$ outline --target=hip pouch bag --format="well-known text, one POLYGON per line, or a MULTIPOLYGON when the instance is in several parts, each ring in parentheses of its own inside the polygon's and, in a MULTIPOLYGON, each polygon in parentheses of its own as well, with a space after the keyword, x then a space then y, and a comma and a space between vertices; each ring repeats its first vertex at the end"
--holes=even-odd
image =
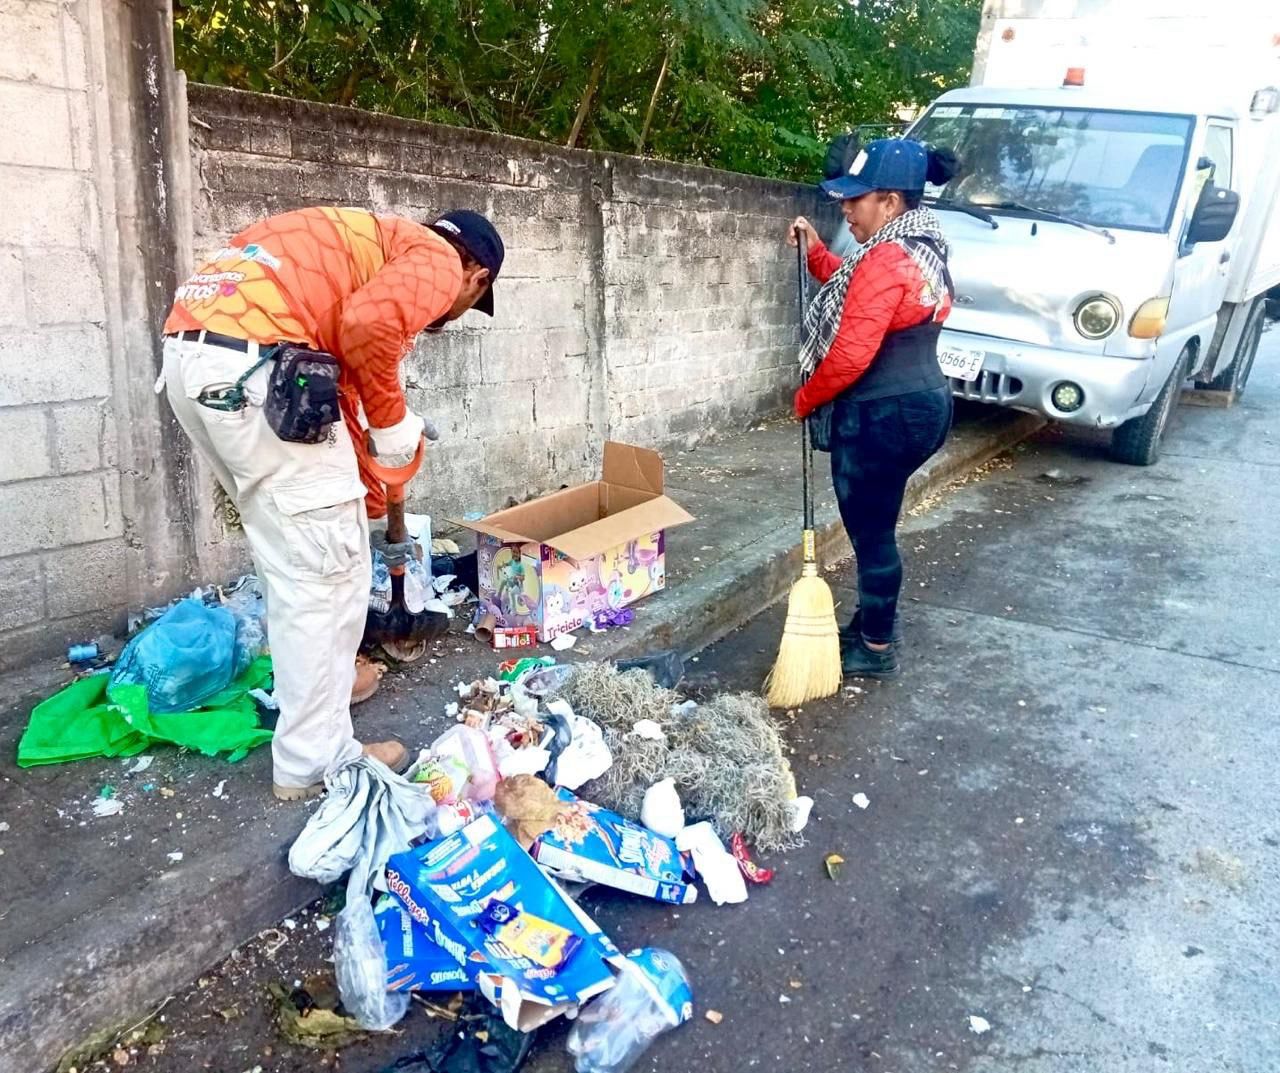
POLYGON ((331 425, 341 418, 338 387, 340 368, 336 358, 328 353, 290 344, 281 344, 274 353, 275 363, 270 375, 264 409, 268 424, 282 441, 312 444, 325 440, 331 425))

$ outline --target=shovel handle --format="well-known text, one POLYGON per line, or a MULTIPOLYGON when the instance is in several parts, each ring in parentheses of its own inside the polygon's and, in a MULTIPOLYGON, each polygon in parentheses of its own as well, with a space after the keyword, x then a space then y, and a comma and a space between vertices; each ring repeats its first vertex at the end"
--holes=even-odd
POLYGON ((387 504, 387 540, 392 543, 404 543, 407 539, 404 512, 405 487, 419 470, 425 449, 426 436, 419 439, 415 453, 409 462, 399 467, 384 466, 377 461, 371 437, 368 442, 369 452, 369 468, 374 476, 385 485, 387 504))

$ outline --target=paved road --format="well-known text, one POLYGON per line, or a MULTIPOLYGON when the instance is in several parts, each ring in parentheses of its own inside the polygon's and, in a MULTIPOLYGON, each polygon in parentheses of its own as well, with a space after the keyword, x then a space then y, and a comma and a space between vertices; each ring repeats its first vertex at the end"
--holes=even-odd
MULTIPOLYGON (((697 905, 680 916, 612 900, 597 915, 619 942, 665 942, 690 965, 701 1007, 725 1012, 719 1028, 700 1021, 651 1051, 652 1070, 740 1070, 1008 1073, 1273 1073, 1280 1065, 1280 791, 1274 770, 1280 753, 1280 610, 1280 330, 1267 335, 1248 397, 1232 412, 1183 407, 1159 465, 1143 470, 1112 465, 1096 437, 1049 435, 1017 452, 1012 467, 973 483, 910 527, 905 672, 900 681, 809 708, 789 721, 798 779, 818 801, 809 847, 784 857, 775 883, 738 908, 697 905), (838 883, 823 875, 821 857, 836 850, 848 861, 838 883), (990 1032, 971 1032, 970 1015, 986 1019, 990 1032), (871 799, 865 812, 850 804, 857 791, 871 799)), ((727 685, 749 687, 775 643, 779 622, 773 613, 708 653, 698 666, 727 685)), ((563 1069, 559 1055, 548 1054, 534 1070, 563 1069)))
MULTIPOLYGON (((1232 411, 1182 408, 1160 464, 1144 471, 1111 464, 1098 437, 1048 433, 905 527, 909 580, 903 677, 783 717, 800 786, 817 799, 807 847, 770 861, 779 876, 743 906, 672 909, 602 891, 583 902, 623 948, 652 942, 678 952, 694 978, 698 1019, 653 1047, 636 1069, 674 1073, 757 1070, 880 1073, 1272 1073, 1280 1067, 1280 787, 1274 773, 1279 752, 1280 622, 1280 330, 1266 336, 1247 401, 1232 411), (847 860, 838 882, 826 878, 821 861, 831 851, 847 860), (719 1027, 702 1019, 708 1007, 724 1013, 719 1027), (972 1032, 970 1017, 983 1017, 990 1031, 972 1032), (871 802, 864 812, 850 802, 861 791, 871 802)), ((204 999, 198 990, 170 1010, 195 1035, 138 1064, 152 1070, 262 1068, 267 1073, 315 1068, 315 1060, 279 1047, 256 1008, 262 982, 321 965, 327 934, 280 964, 242 959, 204 999), (215 1011, 234 1000, 256 1012, 227 1024, 215 1011)), ((753 689, 776 648, 781 611, 766 615, 705 654, 694 669, 701 685, 753 689)), ((339 1068, 370 1071, 422 1043, 428 1022, 416 1013, 403 1036, 349 1047, 339 1068)), ((560 1027, 543 1034, 529 1071, 568 1070, 560 1027)))

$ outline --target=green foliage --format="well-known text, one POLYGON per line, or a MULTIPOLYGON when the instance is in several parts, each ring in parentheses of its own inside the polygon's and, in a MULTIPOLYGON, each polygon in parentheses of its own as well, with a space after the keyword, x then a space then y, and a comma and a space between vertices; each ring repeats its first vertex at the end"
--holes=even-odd
POLYGON ((175 0, 177 61, 193 80, 359 107, 399 115, 612 151, 635 152, 765 175, 813 180, 828 138, 855 125, 892 123, 901 107, 923 103, 967 78, 982 0, 438 0, 175 0))

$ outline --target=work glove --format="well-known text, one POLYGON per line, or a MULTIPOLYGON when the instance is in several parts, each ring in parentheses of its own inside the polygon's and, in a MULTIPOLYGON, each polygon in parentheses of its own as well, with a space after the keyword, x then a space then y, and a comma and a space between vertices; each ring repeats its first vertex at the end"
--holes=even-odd
POLYGON ((373 550, 380 553, 389 568, 403 567, 409 559, 417 557, 417 542, 411 538, 403 542, 392 542, 388 540, 386 529, 379 528, 370 531, 370 545, 373 550))

